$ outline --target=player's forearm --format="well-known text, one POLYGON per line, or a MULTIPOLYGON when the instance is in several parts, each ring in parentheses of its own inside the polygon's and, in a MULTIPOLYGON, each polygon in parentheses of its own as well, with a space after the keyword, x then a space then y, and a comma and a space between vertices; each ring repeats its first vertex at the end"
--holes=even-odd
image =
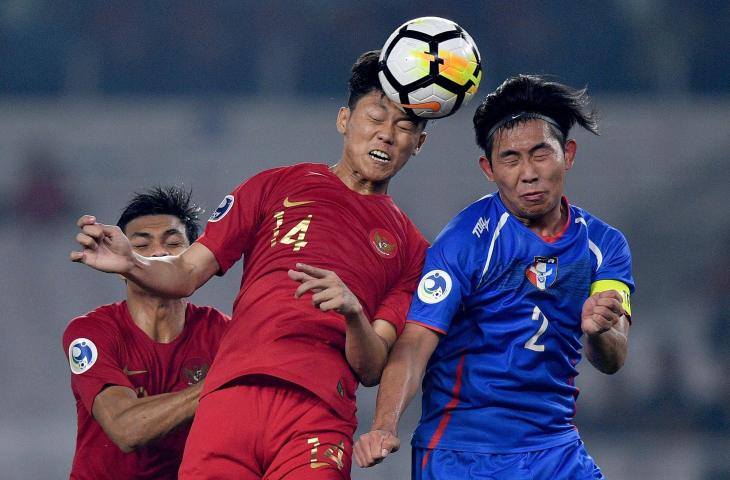
POLYGON ((418 390, 425 368, 425 362, 419 362, 408 342, 402 342, 402 337, 395 344, 382 376, 377 397, 375 414, 371 430, 385 430, 398 436, 398 424, 402 414, 408 406, 418 390))
POLYGON ((197 289, 193 268, 185 262, 183 256, 147 257, 134 253, 134 261, 131 270, 124 274, 125 277, 156 295, 169 298, 181 298, 190 296, 197 289))
POLYGON ((627 356, 628 346, 628 341, 627 332, 619 328, 614 327, 609 330, 599 335, 591 336, 587 336, 585 347, 586 356, 592 365, 600 371, 607 374, 612 374, 617 372, 623 365, 627 356))
POLYGON ((375 332, 362 310, 355 315, 345 316, 346 328, 345 353, 348 362, 357 375, 360 382, 366 386, 375 386, 379 381, 388 356, 388 347, 383 339, 375 332))
POLYGON ((118 414, 114 420, 114 425, 112 429, 115 433, 115 442, 123 451, 128 452, 141 447, 158 438, 165 436, 178 426, 194 417, 203 383, 200 383, 178 392, 162 394, 141 398, 131 406, 118 414))

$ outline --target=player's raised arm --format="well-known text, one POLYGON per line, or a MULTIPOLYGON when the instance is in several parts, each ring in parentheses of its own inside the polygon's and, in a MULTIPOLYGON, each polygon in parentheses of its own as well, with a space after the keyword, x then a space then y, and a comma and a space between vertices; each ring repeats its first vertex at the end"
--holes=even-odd
POLYGON ((377 398, 375 416, 370 432, 360 436, 352 450, 359 467, 369 467, 379 463, 390 453, 400 449, 400 440, 398 436, 398 425, 401 415, 417 392, 428 361, 439 342, 439 337, 437 333, 429 329, 413 323, 408 323, 394 346, 382 376, 377 398))
POLYGON ((219 270, 216 258, 208 248, 198 243, 192 245, 180 255, 171 255, 160 257, 145 257, 133 251, 131 243, 119 227, 97 223, 95 216, 85 215, 76 222, 81 231, 76 238, 83 250, 70 252, 71 261, 82 263, 101 271, 120 274, 160 297, 177 298, 189 296, 219 270))

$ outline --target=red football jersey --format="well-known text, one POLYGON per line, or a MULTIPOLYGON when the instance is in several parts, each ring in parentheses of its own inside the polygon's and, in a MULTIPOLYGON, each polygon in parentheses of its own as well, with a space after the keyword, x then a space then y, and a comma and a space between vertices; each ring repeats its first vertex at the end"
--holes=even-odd
POLYGON ((77 407, 78 425, 76 449, 71 472, 71 479, 176 479, 186 438, 190 425, 182 425, 166 436, 131 453, 124 453, 110 440, 92 414, 92 406, 95 399, 105 386, 114 385, 126 386, 136 391, 139 396, 153 395, 181 390, 200 381, 206 374, 218 348, 228 317, 215 309, 187 304, 185 328, 176 339, 169 343, 156 343, 132 321, 125 301, 100 307, 70 322, 63 335, 63 345, 72 371, 71 384, 77 407))
POLYGON ((245 260, 241 289, 234 303, 233 320, 204 387, 205 394, 240 376, 251 374, 266 374, 287 380, 307 388, 328 403, 343 418, 355 422, 355 393, 357 381, 345 358, 345 320, 335 312, 322 312, 313 306, 310 294, 296 300, 294 293, 299 284, 288 277, 287 272, 299 262, 334 271, 358 298, 371 322, 378 318, 392 323, 398 333, 402 332, 406 314, 420 275, 427 243, 423 236, 387 195, 363 195, 351 190, 323 164, 300 164, 266 171, 251 178, 227 196, 209 220, 204 233, 198 241, 213 252, 223 273, 243 256, 245 260))

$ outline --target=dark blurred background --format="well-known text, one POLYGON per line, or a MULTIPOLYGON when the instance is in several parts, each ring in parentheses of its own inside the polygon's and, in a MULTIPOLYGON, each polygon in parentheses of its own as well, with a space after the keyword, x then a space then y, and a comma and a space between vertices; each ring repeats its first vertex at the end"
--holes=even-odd
MULTIPOLYGON (((67 479, 75 441, 75 410, 60 335, 69 319, 124 296, 122 281, 68 262, 67 253, 74 248, 75 218, 93 212, 105 223, 114 223, 131 193, 158 183, 180 183, 193 188, 196 199, 209 212, 245 178, 265 168, 298 162, 336 163, 342 142, 334 127, 337 108, 344 103, 350 66, 361 51, 380 47, 393 29, 410 18, 429 15, 449 17, 470 32, 481 52, 485 74, 478 98, 515 73, 550 73, 569 85, 588 86, 603 117, 601 137, 575 132, 579 147, 576 165, 567 178, 569 199, 624 231, 632 247, 637 285, 628 365, 609 378, 583 362, 576 422, 589 449, 609 479, 730 480, 730 294, 730 211, 727 182, 730 171, 730 1, 681 2, 677 0, 549 1, 280 1, 140 1, 0 0, 0 258, 2 262, 0 362, 8 368, 0 394, 0 461, 5 479, 67 479)), ((430 123, 427 146, 391 184, 391 194, 430 240, 465 205, 493 189, 479 171, 471 123, 475 103, 447 119, 430 123)), ((229 312, 240 280, 240 267, 209 284, 192 298, 229 312)), ((407 447, 374 470, 354 469, 353 479, 408 478, 410 455, 407 447)), ((360 423, 366 428, 372 418, 376 389, 360 389, 360 423)), ((417 420, 420 404, 416 400, 401 427, 406 441, 417 420)))

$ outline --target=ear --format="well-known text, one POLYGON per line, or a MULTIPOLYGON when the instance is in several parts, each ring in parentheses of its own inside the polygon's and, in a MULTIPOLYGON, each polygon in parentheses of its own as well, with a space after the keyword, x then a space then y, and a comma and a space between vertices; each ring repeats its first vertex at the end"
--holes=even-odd
POLYGON ((565 167, 566 171, 572 168, 577 150, 577 142, 573 139, 568 139, 564 147, 565 167))
POLYGON ((421 148, 426 141, 427 139, 427 133, 425 132, 421 132, 418 140, 416 148, 414 150, 412 155, 417 155, 420 151, 421 148))
POLYGON ((346 133, 346 128, 350 113, 350 109, 347 107, 341 107, 338 112, 336 123, 336 127, 338 132, 343 135, 346 133))
POLYGON ((479 165, 481 169, 484 173, 487 178, 490 182, 495 182, 493 169, 490 161, 486 156, 482 155, 479 159, 479 165))

